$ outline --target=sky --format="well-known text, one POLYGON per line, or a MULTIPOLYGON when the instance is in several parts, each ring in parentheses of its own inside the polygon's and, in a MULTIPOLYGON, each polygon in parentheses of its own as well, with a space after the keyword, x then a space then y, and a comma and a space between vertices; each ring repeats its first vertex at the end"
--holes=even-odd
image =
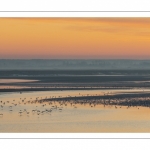
POLYGON ((0 18, 0 59, 38 59, 36 58, 45 59, 109 59, 150 59, 150 18, 0 18))

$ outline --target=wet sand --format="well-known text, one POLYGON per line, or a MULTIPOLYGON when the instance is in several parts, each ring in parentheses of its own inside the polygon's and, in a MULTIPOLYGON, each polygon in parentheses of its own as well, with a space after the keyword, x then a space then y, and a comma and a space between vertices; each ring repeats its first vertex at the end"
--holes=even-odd
POLYGON ((130 106, 132 107, 113 105, 104 105, 100 103, 96 102, 96 105, 94 105, 95 100, 90 102, 85 101, 73 101, 75 100, 68 101, 64 100, 58 101, 54 100, 48 101, 37 101, 33 99, 21 97, 17 99, 13 99, 7 95, 7 99, 9 103, 6 102, 3 108, 4 109, 0 111, 4 114, 0 118, 0 132, 9 133, 19 132, 30 133, 36 132, 37 133, 44 133, 48 132, 55 133, 66 133, 70 132, 73 133, 100 132, 106 133, 117 132, 150 132, 149 126, 150 122, 149 118, 150 108, 148 107, 136 107, 130 106))

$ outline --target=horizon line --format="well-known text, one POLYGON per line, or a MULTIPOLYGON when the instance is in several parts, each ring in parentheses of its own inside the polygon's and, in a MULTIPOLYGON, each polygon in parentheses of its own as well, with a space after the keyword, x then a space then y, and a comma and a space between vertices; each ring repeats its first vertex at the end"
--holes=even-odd
POLYGON ((150 58, 0 58, 0 60, 150 60, 150 58))

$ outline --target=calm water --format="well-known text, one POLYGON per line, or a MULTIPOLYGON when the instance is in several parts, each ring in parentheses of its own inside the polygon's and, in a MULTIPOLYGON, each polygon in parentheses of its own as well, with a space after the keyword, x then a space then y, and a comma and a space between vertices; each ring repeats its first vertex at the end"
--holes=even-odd
POLYGON ((81 95, 102 95, 106 93, 109 94, 119 93, 140 92, 150 92, 150 88, 143 91, 143 89, 135 89, 129 90, 102 90, 68 91, 55 91, 33 92, 24 92, 21 94, 16 92, 12 93, 1 93, 0 98, 0 132, 150 132, 150 116, 148 115, 150 112, 150 107, 133 107, 127 108, 127 106, 117 106, 117 108, 112 105, 106 105, 106 106, 99 104, 95 106, 88 104, 90 103, 83 104, 75 103, 71 103, 67 101, 59 101, 41 102, 43 103, 36 102, 35 104, 35 100, 47 99, 52 97, 56 97, 56 98, 60 96, 65 97, 72 96, 70 97, 81 95))

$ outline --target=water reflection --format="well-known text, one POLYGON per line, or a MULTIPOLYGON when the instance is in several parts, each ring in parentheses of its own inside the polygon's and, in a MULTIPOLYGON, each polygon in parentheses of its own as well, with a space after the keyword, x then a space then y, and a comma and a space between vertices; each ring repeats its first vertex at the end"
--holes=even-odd
POLYGON ((27 82, 34 82, 39 80, 34 80, 20 79, 0 79, 0 83, 17 83, 22 82, 20 83, 27 82))
MULTIPOLYGON (((150 127, 150 117, 146 114, 150 113, 150 107, 149 103, 150 97, 112 98, 113 99, 101 98, 98 97, 106 94, 110 95, 114 95, 117 93, 130 93, 143 92, 143 90, 143 89, 132 90, 113 90, 108 92, 108 90, 100 91, 102 90, 68 91, 55 91, 33 92, 14 93, 2 93, 0 96, 0 132, 150 132, 149 125, 150 127), (96 97, 93 99, 91 95, 96 97), (87 98, 90 97, 90 99, 87 98)), ((150 89, 146 89, 144 92, 148 92, 150 89)))

